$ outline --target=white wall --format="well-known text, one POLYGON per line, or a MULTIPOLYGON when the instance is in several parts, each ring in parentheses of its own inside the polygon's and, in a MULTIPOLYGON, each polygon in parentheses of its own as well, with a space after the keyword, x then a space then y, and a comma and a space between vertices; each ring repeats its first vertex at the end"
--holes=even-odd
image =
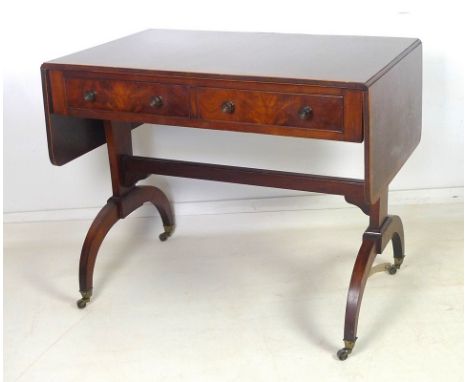
MULTIPOLYGON (((445 1, 436 3, 408 1, 330 1, 324 2, 300 1, 240 1, 231 2, 207 1, 96 1, 82 0, 78 2, 43 0, 39 2, 14 1, 5 7, 3 24, 5 40, 3 63, 4 67, 4 211, 11 212, 101 206, 110 195, 111 190, 105 148, 101 148, 62 167, 52 166, 48 160, 39 68, 42 62, 147 28, 164 28, 288 32, 326 34, 375 35, 419 37, 423 41, 424 59, 423 135, 420 146, 392 184, 391 189, 412 189, 463 186, 463 72, 461 52, 464 45, 459 27, 464 24, 460 2, 445 1)), ((239 134, 147 125, 139 128, 134 135, 136 152, 142 154, 307 172, 362 177, 362 146, 357 144, 239 134)), ((299 194, 290 191, 181 179, 153 177, 149 182, 161 185, 174 201, 190 201, 266 197, 299 194)))

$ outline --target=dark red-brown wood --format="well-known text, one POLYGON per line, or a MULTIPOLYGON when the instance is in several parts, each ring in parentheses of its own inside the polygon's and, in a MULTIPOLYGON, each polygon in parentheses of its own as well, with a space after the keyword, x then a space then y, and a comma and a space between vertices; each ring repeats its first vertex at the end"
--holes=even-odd
POLYGON ((187 87, 178 85, 142 82, 136 81, 98 80, 94 79, 72 78, 67 78, 65 82, 66 94, 66 102, 68 107, 78 109, 86 109, 140 113, 186 117, 190 117, 189 92, 187 87), (95 94, 95 99, 86 101, 83 96, 88 91, 93 91, 95 94), (161 105, 155 106, 150 105, 155 97, 161 97, 161 105))
POLYGON ((111 228, 119 219, 123 219, 146 202, 152 203, 158 211, 162 219, 165 233, 171 235, 175 225, 174 216, 170 202, 162 191, 152 186, 135 186, 137 177, 127 176, 124 183, 125 175, 122 170, 120 162, 122 156, 132 155, 132 147, 131 130, 136 126, 132 124, 105 121, 104 126, 106 137, 111 175, 113 195, 99 213, 93 222, 84 241, 80 258, 79 274, 80 292, 89 299, 92 292, 94 267, 100 245, 111 228))
POLYGON ((50 70, 48 76, 55 89, 51 96, 49 113, 74 116, 90 119, 116 120, 128 122, 142 122, 202 128, 299 137, 361 142, 363 138, 363 92, 358 90, 264 82, 213 80, 193 78, 164 77, 140 73, 124 74, 69 70, 69 66, 64 66, 62 70, 50 70), (237 105, 236 111, 229 115, 222 112, 221 107, 224 100, 221 96, 230 97, 237 105), (299 115, 302 108, 308 106, 313 109, 310 118, 302 120, 299 115), (156 108, 150 106, 151 99, 156 95, 163 98, 163 106, 156 108), (95 100, 85 100, 85 94, 91 90, 95 95, 95 100))
POLYGON ((230 121, 246 123, 254 123, 266 125, 275 125, 339 131, 343 132, 344 97, 331 95, 308 95, 266 92, 228 89, 198 88, 196 97, 200 118, 209 121, 230 121), (232 102, 234 109, 231 113, 223 112, 222 105, 226 102, 232 102), (300 113, 304 107, 311 107, 310 116, 301 118, 300 113))
POLYGON ((422 115, 422 46, 418 45, 394 66, 378 79, 370 84, 365 105, 365 171, 367 199, 372 203, 378 200, 379 196, 395 176, 417 146, 421 137, 422 115))
POLYGON ((401 220, 398 216, 388 216, 386 211, 388 206, 385 194, 382 198, 370 207, 370 213, 371 221, 369 226, 363 235, 362 243, 358 253, 352 273, 348 292, 345 319, 344 340, 354 342, 357 338, 357 328, 361 303, 370 270, 377 254, 381 254, 391 238, 393 245, 393 255, 395 259, 403 259, 404 255, 404 235, 401 220))
POLYGON ((90 299, 94 266, 100 245, 111 227, 146 201, 153 203, 161 214, 165 232, 159 237, 164 241, 174 230, 174 218, 168 198, 156 187, 136 186, 137 182, 151 174, 157 174, 264 186, 342 195, 369 216, 369 225, 364 234, 352 273, 348 292, 344 332, 345 348, 338 352, 339 359, 345 359, 354 346, 361 302, 374 259, 392 240, 395 263, 388 273, 394 274, 404 259, 403 226, 400 217, 388 215, 388 186, 418 144, 421 135, 422 73, 422 45, 418 39, 345 36, 320 36, 250 33, 150 30, 45 63, 41 66, 46 124, 50 158, 53 164, 62 165, 107 142, 112 182, 112 196, 93 222, 84 243, 80 261, 80 289, 84 298, 77 304, 83 308, 90 299), (133 156, 131 130, 142 123, 150 123, 210 129, 364 143, 364 179, 352 179, 133 156))
POLYGON ((83 245, 80 258, 79 273, 80 292, 84 293, 92 291, 94 267, 99 249, 105 237, 115 223, 119 220, 124 218, 136 209, 146 202, 152 203, 160 213, 164 226, 174 226, 174 217, 171 206, 167 198, 162 191, 155 187, 149 186, 138 186, 132 188, 128 193, 119 198, 115 197, 110 198, 106 205, 103 207, 93 222, 88 232, 83 245))
POLYGON ((41 69, 45 118, 48 146, 49 157, 51 162, 55 165, 63 165, 100 146, 106 142, 104 132, 102 120, 91 119, 87 119, 80 117, 75 117, 65 116, 65 107, 62 108, 53 106, 53 99, 58 99, 63 97, 62 90, 62 76, 58 77, 52 73, 57 73, 61 74, 61 72, 51 72, 45 69, 41 69))
POLYGON ((336 36, 295 34, 160 30, 147 30, 92 48, 50 61, 46 64, 51 68, 56 67, 61 68, 66 65, 93 70, 132 71, 155 73, 171 76, 207 78, 242 79, 262 82, 269 79, 274 82, 305 83, 314 85, 364 89, 368 81, 377 78, 416 45, 421 42, 414 38, 375 37, 365 36, 336 36))

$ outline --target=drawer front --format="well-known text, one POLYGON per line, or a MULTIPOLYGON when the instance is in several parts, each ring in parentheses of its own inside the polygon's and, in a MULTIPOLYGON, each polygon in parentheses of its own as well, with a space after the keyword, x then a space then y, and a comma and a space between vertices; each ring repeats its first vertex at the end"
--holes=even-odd
POLYGON ((344 100, 342 95, 325 95, 295 94, 272 92, 264 92, 230 89, 198 88, 196 94, 199 118, 210 121, 228 121, 281 126, 342 132, 344 123, 344 100))
POLYGON ((154 83, 112 80, 104 80, 73 78, 69 78, 65 80, 67 106, 73 108, 123 112, 155 114, 160 115, 182 117, 190 117, 190 101, 188 87, 180 85, 170 85, 154 83))

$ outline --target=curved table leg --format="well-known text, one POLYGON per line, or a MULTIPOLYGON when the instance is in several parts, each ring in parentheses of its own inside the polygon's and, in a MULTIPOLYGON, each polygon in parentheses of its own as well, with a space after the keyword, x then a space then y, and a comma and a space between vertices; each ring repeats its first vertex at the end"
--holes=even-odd
POLYGON ((98 251, 103 240, 114 224, 120 219, 118 206, 111 198, 97 215, 89 229, 83 245, 80 258, 79 273, 80 292, 83 297, 77 301, 77 306, 83 309, 90 300, 92 294, 93 280, 93 275, 94 267, 98 251))
POLYGON ((171 205, 165 194, 159 189, 153 186, 136 186, 127 194, 122 198, 120 198, 121 210, 121 218, 124 218, 143 204, 143 203, 148 202, 152 203, 158 211, 163 222, 164 232, 159 235, 159 240, 164 241, 171 236, 175 228, 175 223, 174 216, 171 205))
POLYGON ((382 253, 386 245, 391 238, 392 242, 394 259, 394 264, 385 267, 381 270, 386 270, 390 274, 395 274, 402 264, 404 257, 404 239, 403 228, 401 220, 398 216, 388 216, 385 220, 378 232, 366 231, 363 236, 363 240, 354 265, 348 291, 345 317, 344 340, 345 347, 338 351, 337 355, 340 360, 345 360, 352 351, 357 339, 357 327, 361 303, 367 280, 371 273, 373 263, 377 254, 382 253))
POLYGON ((99 249, 105 237, 112 227, 118 220, 123 219, 146 202, 151 202, 158 210, 161 216, 164 227, 164 231, 159 237, 161 241, 165 241, 173 232, 175 227, 174 216, 170 203, 164 193, 156 187, 148 186, 138 186, 129 191, 125 196, 117 198, 115 197, 110 198, 107 203, 99 212, 89 229, 83 245, 80 258, 79 275, 80 292, 83 297, 77 301, 78 308, 84 308, 91 298, 93 286, 93 273, 96 260, 99 249))

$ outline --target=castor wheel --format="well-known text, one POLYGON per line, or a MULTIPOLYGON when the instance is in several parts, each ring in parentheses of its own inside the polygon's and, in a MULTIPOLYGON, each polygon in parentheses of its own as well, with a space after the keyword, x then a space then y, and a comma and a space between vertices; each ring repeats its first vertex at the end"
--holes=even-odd
POLYGON ((82 297, 81 299, 77 301, 77 307, 80 309, 84 309, 89 302, 90 302, 92 294, 92 289, 85 291, 80 291, 82 297))
POLYGON ((81 299, 77 301, 77 305, 79 309, 84 309, 86 306, 88 301, 84 299, 81 299))
POLYGON ((400 256, 402 257, 395 257, 394 260, 394 264, 389 266, 387 269, 388 273, 391 275, 395 275, 400 268, 403 262, 404 258, 404 256, 400 256))
POLYGON ((351 350, 346 348, 341 348, 337 353, 338 359, 342 361, 346 360, 351 352, 351 350))
POLYGON ((169 237, 170 235, 166 232, 164 232, 160 234, 159 237, 160 241, 166 241, 169 237))
POLYGON ((160 242, 161 241, 165 241, 171 236, 174 231, 175 227, 174 225, 169 225, 171 226, 164 226, 164 232, 159 235, 160 242))
POLYGON ((343 361, 346 360, 351 353, 353 349, 355 344, 355 339, 354 341, 348 340, 344 340, 344 343, 345 347, 341 349, 337 352, 337 356, 339 360, 343 361))

